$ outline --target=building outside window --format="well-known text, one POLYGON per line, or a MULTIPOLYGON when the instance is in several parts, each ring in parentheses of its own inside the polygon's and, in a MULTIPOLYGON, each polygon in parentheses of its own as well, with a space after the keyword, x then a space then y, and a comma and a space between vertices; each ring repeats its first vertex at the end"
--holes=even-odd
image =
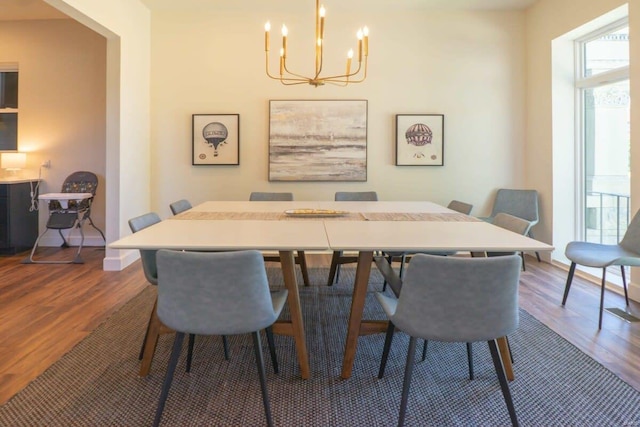
POLYGON ((576 83, 578 98, 579 137, 580 152, 578 169, 581 173, 581 207, 576 211, 582 218, 576 218, 578 223, 583 224, 582 235, 579 239, 597 243, 614 244, 621 240, 630 219, 630 103, 629 70, 629 30, 627 21, 619 21, 587 36, 576 42, 578 76, 576 83))

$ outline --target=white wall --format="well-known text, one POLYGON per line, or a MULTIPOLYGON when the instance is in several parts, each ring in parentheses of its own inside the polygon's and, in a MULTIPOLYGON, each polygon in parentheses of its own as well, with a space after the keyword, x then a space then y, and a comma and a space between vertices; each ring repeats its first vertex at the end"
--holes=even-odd
MULTIPOLYGON (((313 4, 298 5, 293 13, 282 6, 270 12, 256 1, 243 1, 224 6, 199 4, 197 8, 180 5, 171 10, 152 9, 152 206, 163 216, 169 215, 168 203, 183 197, 197 203, 210 199, 246 200, 251 191, 292 191, 299 200, 332 199, 335 190, 377 190, 382 200, 432 200, 446 204, 452 198, 474 203, 474 214, 488 213, 495 188, 503 187, 517 188, 524 185, 524 12, 462 12, 409 8, 401 3, 355 10, 343 2, 327 2, 326 49, 327 71, 343 72, 346 50, 355 45, 355 29, 366 22, 371 30, 369 76, 364 83, 345 87, 285 87, 267 78, 264 71, 264 23, 270 19, 273 28, 279 28, 284 20, 289 28, 289 59, 300 58, 299 67, 305 73, 313 68, 313 4), (270 99, 368 99, 368 181, 363 183, 300 183, 268 182, 268 107, 270 99), (441 167, 398 167, 394 165, 395 117, 397 113, 441 113, 445 115, 445 165, 441 167), (191 115, 195 113, 240 113, 240 166, 191 166, 191 115), (350 47, 343 40, 354 41, 350 47)), ((279 42, 279 30, 271 31, 272 50, 279 42)))
MULTIPOLYGON (((90 170, 99 176, 99 189, 93 204, 92 218, 97 226, 104 230, 105 224, 105 131, 106 127, 105 87, 106 42, 103 37, 72 20, 41 20, 37 21, 0 21, 0 63, 7 62, 17 63, 19 68, 19 116, 18 127, 19 150, 27 152, 28 170, 23 172, 25 177, 38 176, 38 168, 43 161, 50 160, 52 168, 42 170, 40 193, 59 192, 64 179, 73 171, 90 170)), ((46 235, 42 242, 44 246, 62 244, 58 234, 54 232, 46 235)), ((90 226, 87 232, 87 244, 103 244, 102 239, 90 226)), ((44 229, 49 214, 45 204, 41 204, 40 215, 40 231, 44 229)))
MULTIPOLYGON (((553 144, 562 142, 554 140, 553 130, 562 127, 563 123, 552 123, 552 41, 557 38, 627 3, 622 0, 540 0, 527 11, 526 22, 527 84, 526 122, 527 122, 525 155, 526 161, 526 184, 538 188, 541 194, 542 219, 537 236, 547 242, 551 243, 554 227, 565 228, 571 224, 553 224, 552 217, 555 203, 567 202, 569 195, 553 193, 553 163, 558 161, 553 156, 553 144)), ((640 2, 629 2, 631 99, 640 99, 640 34, 640 2)), ((640 109, 631 107, 631 170, 640 170, 640 150, 638 143, 640 136, 640 109)), ((640 181, 632 174, 631 189, 632 211, 637 210, 640 205, 640 181)), ((559 252, 564 252, 564 242, 553 242, 559 252)), ((640 296, 640 291, 634 283, 632 293, 636 299, 640 296)), ((637 272, 633 271, 633 281, 637 283, 637 272)), ((572 169, 571 163, 564 166, 572 169)), ((564 126, 572 127, 573 122, 564 126)), ((570 116, 564 120, 573 120, 570 116)))
MULTIPOLYGON (((150 105, 150 86, 149 81, 150 65, 150 15, 148 10, 139 0, 44 0, 49 4, 64 12, 74 19, 107 38, 106 71, 106 233, 109 242, 129 233, 127 219, 150 210, 150 157, 149 153, 150 105)), ((107 248, 103 267, 108 270, 120 270, 137 257, 137 251, 115 251, 107 248)))

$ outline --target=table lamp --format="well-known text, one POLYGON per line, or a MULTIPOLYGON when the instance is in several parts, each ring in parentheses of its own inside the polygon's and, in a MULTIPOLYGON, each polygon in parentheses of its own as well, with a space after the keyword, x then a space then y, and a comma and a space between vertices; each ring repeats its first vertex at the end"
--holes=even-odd
POLYGON ((5 152, 1 153, 0 162, 0 168, 5 169, 10 176, 15 176, 20 170, 25 168, 26 164, 26 153, 16 152, 5 152))

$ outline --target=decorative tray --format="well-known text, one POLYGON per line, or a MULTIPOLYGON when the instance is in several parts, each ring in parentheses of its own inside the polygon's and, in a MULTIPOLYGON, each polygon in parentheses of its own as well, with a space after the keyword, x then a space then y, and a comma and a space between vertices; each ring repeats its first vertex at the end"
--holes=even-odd
POLYGON ((350 213, 346 211, 327 209, 292 209, 284 211, 287 216, 296 217, 329 217, 344 216, 350 213))

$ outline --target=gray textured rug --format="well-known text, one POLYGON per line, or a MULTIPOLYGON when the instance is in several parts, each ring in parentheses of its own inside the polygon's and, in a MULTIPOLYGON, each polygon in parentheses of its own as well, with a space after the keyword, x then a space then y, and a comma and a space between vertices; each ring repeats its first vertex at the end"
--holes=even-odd
MULTIPOLYGON (((309 350, 312 376, 310 380, 300 380, 292 338, 276 337, 281 373, 275 376, 265 352, 270 396, 275 424, 285 426, 387 426, 396 425, 408 339, 401 332, 396 335, 384 379, 376 378, 384 338, 382 334, 360 338, 352 377, 346 381, 339 378, 354 271, 345 267, 339 284, 332 287, 322 286, 327 276, 327 269, 311 270, 311 281, 319 285, 300 289, 309 350)), ((139 378, 137 355, 156 289, 150 287, 132 300, 25 389, 0 408, 0 426, 144 426, 152 422, 173 336, 164 336, 159 343, 151 373, 147 378, 139 378)), ((522 310, 521 325, 510 341, 514 356, 516 379, 510 386, 521 425, 542 426, 640 426, 640 393, 522 310)), ((224 361, 220 338, 197 337, 192 373, 184 373, 184 359, 180 361, 164 414, 163 425, 182 426, 249 426, 264 425, 263 409, 250 336, 230 337, 230 361, 224 361)), ((428 358, 415 368, 406 422, 409 426, 490 425, 510 425, 509 419, 486 345, 480 342, 474 346, 476 379, 469 382, 464 344, 443 344, 430 342, 428 358)), ((366 318, 385 318, 371 292, 366 303, 366 318)), ((279 269, 269 269, 270 281, 275 288, 282 285, 279 269)), ((370 291, 381 289, 381 276, 372 274, 370 291)))

